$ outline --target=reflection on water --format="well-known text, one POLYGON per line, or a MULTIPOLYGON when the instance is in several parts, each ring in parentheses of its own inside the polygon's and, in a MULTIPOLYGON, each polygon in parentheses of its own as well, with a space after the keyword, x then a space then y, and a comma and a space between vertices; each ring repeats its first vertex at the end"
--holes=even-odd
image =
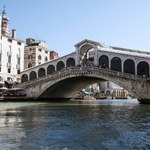
POLYGON ((144 149, 150 149, 150 109, 149 105, 141 105, 135 100, 105 100, 101 101, 97 101, 93 103, 87 103, 83 104, 77 103, 65 103, 61 104, 55 103, 34 103, 30 104, 24 103, 3 103, 0 107, 0 149, 5 150, 12 150, 10 149, 19 150, 96 150, 103 149, 110 150, 144 149))

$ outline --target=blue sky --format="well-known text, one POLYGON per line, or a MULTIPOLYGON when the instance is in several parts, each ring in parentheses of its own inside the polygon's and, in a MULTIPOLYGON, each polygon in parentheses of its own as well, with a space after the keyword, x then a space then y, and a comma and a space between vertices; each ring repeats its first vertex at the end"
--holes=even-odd
POLYGON ((93 40, 108 45, 121 47, 146 51, 150 51, 150 0, 0 0, 1 12, 3 9, 3 5, 5 5, 8 16, 10 19, 10 29, 16 28, 17 32, 17 38, 25 40, 26 38, 31 37, 38 39, 45 40, 50 50, 54 50, 58 52, 60 56, 68 54, 75 50, 74 45, 82 40, 87 39, 93 40))

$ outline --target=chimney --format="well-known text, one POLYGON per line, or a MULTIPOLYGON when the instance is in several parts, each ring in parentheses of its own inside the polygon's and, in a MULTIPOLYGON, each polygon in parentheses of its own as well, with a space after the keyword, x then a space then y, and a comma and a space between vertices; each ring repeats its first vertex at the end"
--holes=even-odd
POLYGON ((12 38, 14 38, 15 40, 16 36, 16 29, 13 29, 12 32, 12 38))

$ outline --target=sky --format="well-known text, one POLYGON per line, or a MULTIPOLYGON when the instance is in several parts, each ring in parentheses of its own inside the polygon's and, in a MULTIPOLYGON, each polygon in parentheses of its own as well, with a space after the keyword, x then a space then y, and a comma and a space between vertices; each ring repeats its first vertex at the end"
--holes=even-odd
POLYGON ((83 40, 87 39, 99 42, 108 46, 115 46, 137 50, 150 51, 150 0, 0 0, 0 7, 1 13, 5 4, 7 15, 10 20, 9 30, 16 29, 17 33, 17 38, 24 40, 29 37, 34 38, 38 40, 45 40, 49 50, 54 50, 59 53, 59 56, 63 56, 72 53, 75 49, 74 45, 83 40))

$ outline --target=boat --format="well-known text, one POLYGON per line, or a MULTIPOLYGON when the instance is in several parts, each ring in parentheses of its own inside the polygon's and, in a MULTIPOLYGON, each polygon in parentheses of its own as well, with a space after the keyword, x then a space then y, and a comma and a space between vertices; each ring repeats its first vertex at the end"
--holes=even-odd
POLYGON ((23 99, 27 98, 27 93, 26 95, 25 89, 21 88, 9 88, 11 89, 4 88, 0 88, 0 100, 4 100, 11 99, 15 100, 19 99, 23 99))
POLYGON ((3 94, 4 97, 25 97, 26 95, 25 90, 22 88, 10 88, 12 89, 7 89, 3 94))
POLYGON ((85 95, 83 98, 83 100, 96 100, 96 98, 94 96, 90 95, 85 95))
POLYGON ((107 96, 105 94, 101 93, 94 93, 94 97, 97 99, 107 99, 107 96))

